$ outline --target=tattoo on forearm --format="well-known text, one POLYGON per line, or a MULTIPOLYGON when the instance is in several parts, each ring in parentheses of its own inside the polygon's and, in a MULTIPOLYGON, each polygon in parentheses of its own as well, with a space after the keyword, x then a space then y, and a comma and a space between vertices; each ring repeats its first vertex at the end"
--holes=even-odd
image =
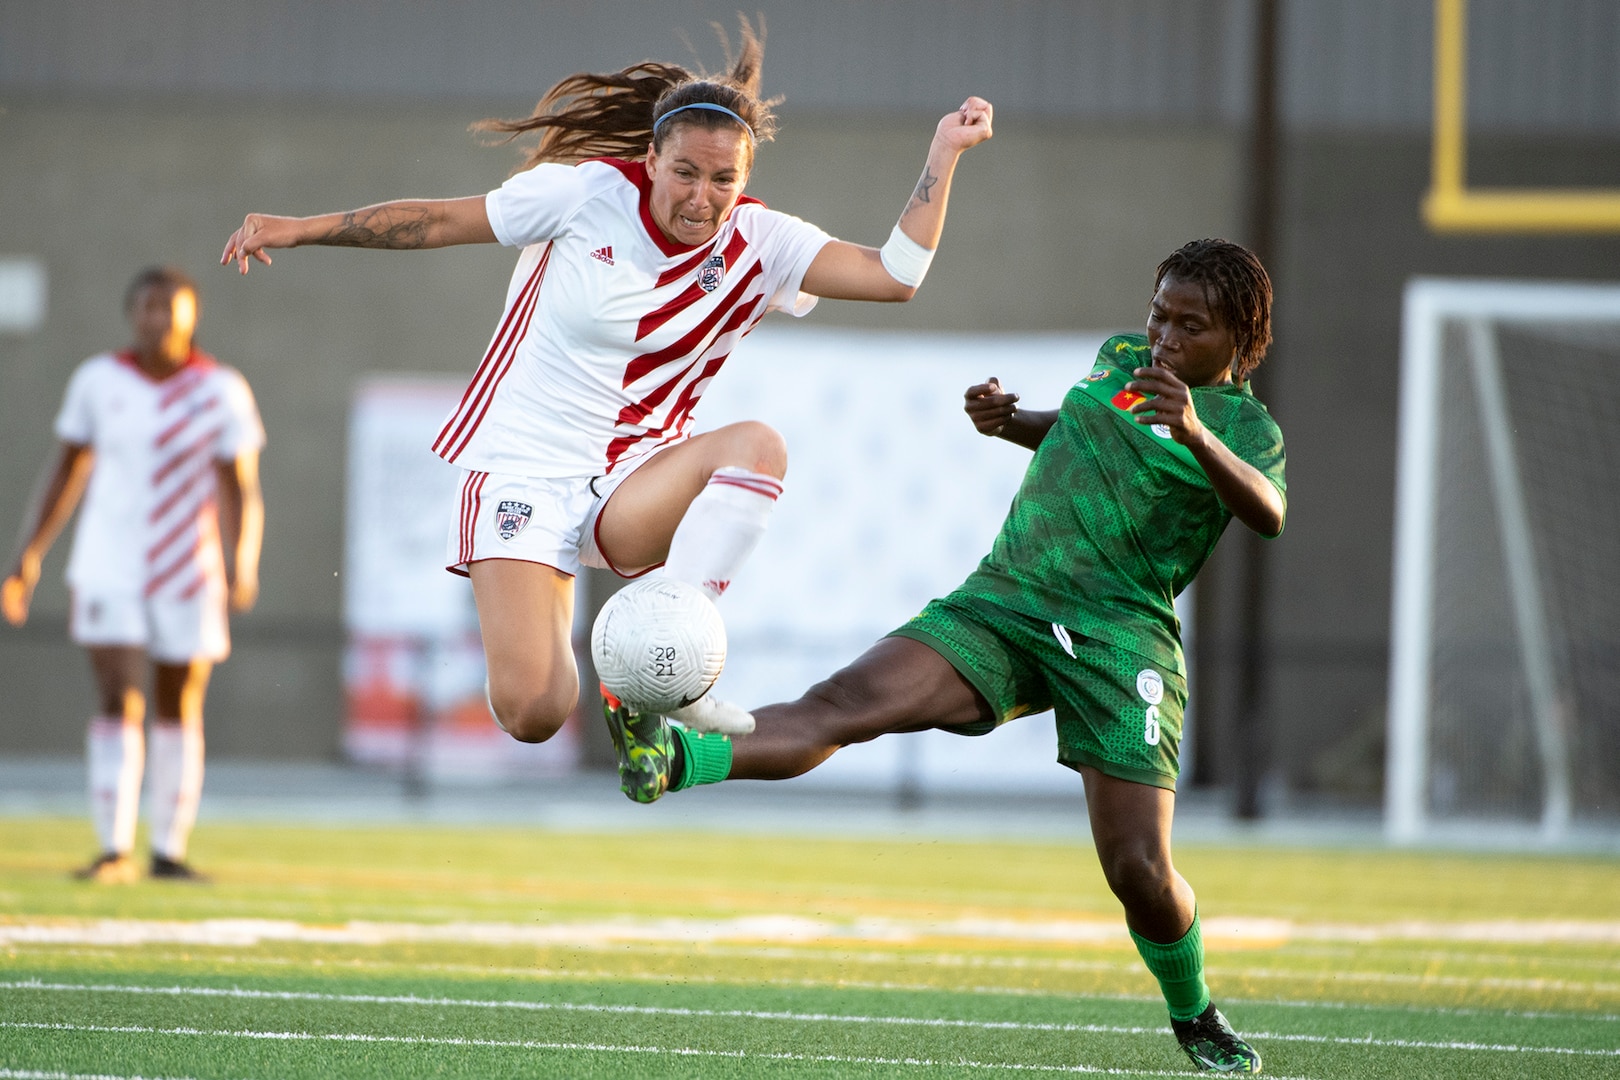
POLYGON ((930 193, 933 186, 938 183, 938 178, 933 175, 930 168, 925 165, 924 172, 913 192, 912 198, 917 202, 925 204, 931 202, 930 193))
POLYGON ((348 246, 366 248, 413 249, 425 246, 430 220, 427 208, 378 207, 344 213, 341 224, 322 237, 320 242, 329 246, 348 246))

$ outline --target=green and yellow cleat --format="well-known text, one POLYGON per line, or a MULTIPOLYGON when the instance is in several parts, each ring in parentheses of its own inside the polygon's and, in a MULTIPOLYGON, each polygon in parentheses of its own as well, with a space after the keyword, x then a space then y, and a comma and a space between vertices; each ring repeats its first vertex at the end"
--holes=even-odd
POLYGON ((1172 1028, 1181 1047, 1200 1070, 1228 1073, 1255 1074, 1262 1072, 1260 1055, 1236 1034, 1220 1012, 1212 1002, 1198 1017, 1187 1021, 1171 1020, 1172 1028))
POLYGON ((651 803, 661 797, 669 788, 674 758, 673 737, 666 719, 658 714, 638 714, 625 707, 605 686, 601 688, 604 705, 604 713, 616 752, 621 790, 630 799, 639 803, 651 803))

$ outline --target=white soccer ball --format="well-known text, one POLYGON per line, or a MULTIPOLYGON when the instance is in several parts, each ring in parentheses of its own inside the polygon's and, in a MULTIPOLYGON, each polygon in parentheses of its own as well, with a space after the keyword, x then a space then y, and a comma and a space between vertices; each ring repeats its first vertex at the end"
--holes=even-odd
POLYGON ((657 578, 638 580, 619 590, 604 604, 592 627, 591 654, 600 682, 614 696, 637 712, 667 713, 700 699, 719 678, 726 658, 726 630, 717 608, 701 588, 681 581, 657 578))

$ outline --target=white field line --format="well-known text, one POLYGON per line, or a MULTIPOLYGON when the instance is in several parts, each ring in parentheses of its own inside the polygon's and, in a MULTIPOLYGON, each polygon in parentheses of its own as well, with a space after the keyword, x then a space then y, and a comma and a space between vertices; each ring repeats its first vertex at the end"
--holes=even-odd
MULTIPOLYGON (((1329 973, 1251 967, 1229 962, 1206 963, 1206 973, 1221 979, 1301 983, 1326 980, 1342 984, 1406 986, 1420 988, 1475 988, 1620 996, 1620 982, 1588 982, 1540 977, 1456 976, 1375 971, 1336 971, 1329 973)), ((855 963, 1044 972, 1101 972, 1136 973, 1142 970, 1135 958, 1116 962, 1076 960, 1062 957, 969 957, 946 953, 891 954, 871 953, 824 955, 767 948, 752 949, 738 946, 707 947, 703 954, 736 958, 789 959, 805 962, 855 963)), ((837 979, 752 980, 771 984, 905 990, 947 990, 964 993, 1054 995, 1062 991, 1029 991, 1009 986, 920 984, 855 980, 841 974, 837 979)), ((156 940, 82 940, 52 933, 41 940, 0 941, 12 948, 51 948, 64 941, 97 947, 141 945, 209 945, 252 946, 260 942, 159 936, 156 940)), ((594 978, 668 982, 670 973, 633 974, 602 970, 527 968, 510 972, 525 977, 594 978)), ((642 943, 641 952, 691 957, 692 951, 663 943, 642 943)), ((736 982, 682 975, 682 982, 736 982)), ((593 950, 606 947, 604 942, 585 942, 575 947, 593 950)), ((244 962, 272 963, 271 959, 234 958, 244 962)), ((436 965, 433 970, 454 970, 450 966, 436 965)), ((413 963, 412 970, 425 970, 426 966, 413 963)), ((486 973, 488 968, 468 969, 486 973)))
MULTIPOLYGON (((145 920, 135 919, 0 919, 0 947, 81 945, 106 947, 166 945, 251 947, 271 942, 329 945, 381 946, 399 943, 431 943, 464 945, 599 948, 630 942, 653 950, 690 949, 750 951, 736 943, 754 941, 792 957, 791 948, 884 944, 892 947, 946 938, 1068 946, 1099 943, 1123 944, 1123 928, 1100 922, 1033 923, 980 919, 917 923, 882 918, 839 923, 792 916, 764 916, 714 920, 621 918, 527 926, 517 924, 460 922, 429 924, 356 921, 322 926, 272 919, 145 920)), ((1527 943, 1603 943, 1610 930, 1620 934, 1620 924, 1512 921, 1500 923, 1399 923, 1360 927, 1325 924, 1293 924, 1294 937, 1318 940, 1391 940, 1406 932, 1426 941, 1448 924, 1455 940, 1527 943)), ((1333 981, 1373 985, 1398 985, 1620 995, 1620 982, 1585 982, 1562 979, 1457 976, 1370 971, 1339 971, 1333 981)), ((929 962, 936 965, 1027 968, 1031 970, 1136 969, 1135 959, 1115 964, 1061 957, 981 958, 937 953, 929 962)), ((1308 981, 1322 977, 1306 972, 1243 966, 1229 955, 1207 967, 1215 976, 1280 981, 1308 981)), ((1273 920, 1211 919, 1225 934, 1212 945, 1257 944, 1241 934, 1251 931, 1268 942, 1273 920)), ((891 963, 916 961, 901 954, 841 955, 841 959, 891 963)))
MULTIPOLYGON (((1100 1075, 1186 1077, 1186 1071, 1144 1070, 1110 1068, 1082 1065, 1048 1065, 917 1058, 894 1058, 786 1053, 763 1053, 734 1050, 709 1050, 693 1048, 558 1042, 535 1040, 507 1040, 338 1033, 275 1032, 244 1030, 208 1030, 192 1028, 161 1028, 126 1025, 74 1025, 59 1023, 0 1023, 0 1028, 115 1034, 159 1035, 291 1041, 438 1046, 492 1049, 540 1050, 750 1060, 896 1066, 919 1068, 965 1068, 992 1071, 1100 1075)), ((1308 1080, 1302 1077, 1279 1077, 1275 1080, 1308 1080)))
MULTIPOLYGON (((356 945, 446 942, 462 944, 547 946, 645 942, 692 944, 743 941, 795 944, 856 943, 906 944, 945 938, 1054 944, 1130 944, 1123 922, 1092 920, 1027 921, 1000 919, 911 920, 873 917, 841 921, 785 915, 759 915, 727 919, 623 918, 530 925, 487 922, 413 923, 354 921, 332 925, 311 925, 277 919, 211 919, 188 921, 121 919, 0 919, 0 944, 46 944, 140 945, 166 943, 197 945, 254 945, 269 941, 356 945)), ((1408 920, 1379 924, 1295 923, 1288 920, 1214 917, 1202 923, 1204 940, 1212 946, 1279 947, 1295 941, 1367 944, 1388 941, 1443 941, 1476 943, 1620 945, 1620 921, 1516 920, 1449 922, 1408 920)))
MULTIPOLYGON (((305 991, 265 991, 236 988, 192 987, 147 987, 112 984, 87 985, 20 981, 0 984, 0 989, 76 993, 118 993, 147 996, 185 997, 375 1005, 417 1005, 434 1008, 457 1007, 479 1009, 670 1017, 689 1019, 703 1018, 1007 1031, 1164 1036, 1170 1034, 1169 1027, 1155 1026, 1005 1021, 983 1021, 930 1017, 881 1016, 780 1011, 704 1009, 684 1007, 591 1004, 585 1003, 449 998, 402 995, 331 994, 305 991)), ((1600 1049, 1461 1041, 1428 1041, 1268 1032, 1249 1033, 1251 1039, 1403 1049, 1439 1049, 1620 1058, 1620 1048, 1600 1049)), ((55 1025, 0 1023, 0 1027, 51 1027, 55 1025)))
MULTIPOLYGON (((535 981, 602 981, 725 986, 741 985, 739 978, 667 972, 627 972, 611 969, 532 967, 494 967, 478 964, 413 963, 346 958, 345 970, 461 975, 535 981)), ((1543 1010, 1481 1008, 1223 995, 1221 1001, 1312 1011, 1331 1010, 1377 1014, 1399 1014, 1609 1024, 1620 1023, 1620 1014, 1543 1010)), ((1003 985, 966 985, 854 979, 842 974, 835 979, 799 978, 749 978, 746 985, 795 988, 933 992, 1088 1001, 1162 1002, 1160 994, 1055 990, 1003 985)), ((295 959, 251 955, 211 954, 210 964, 238 964, 255 967, 280 966, 306 968, 307 962, 295 959)), ((1046 967, 1068 970, 1072 967, 1129 972, 1141 970, 1136 962, 1112 964, 1055 960, 1046 967)), ((779 950, 728 948, 705 951, 743 958, 778 958, 797 955, 779 950)), ((51 952, 52 956, 110 958, 114 952, 104 949, 67 949, 51 952)), ((895 954, 892 962, 933 966, 929 954, 895 954)), ((1008 958, 966 958, 983 967, 1035 966, 1020 960, 1013 965, 999 962, 1008 958)), ((961 963, 965 958, 941 953, 940 963, 961 963)), ((882 960, 881 954, 858 958, 875 964, 882 960)), ((1226 976, 1241 977, 1241 968, 1225 971, 1226 976)), ((839 953, 837 963, 847 963, 851 958, 839 953)))

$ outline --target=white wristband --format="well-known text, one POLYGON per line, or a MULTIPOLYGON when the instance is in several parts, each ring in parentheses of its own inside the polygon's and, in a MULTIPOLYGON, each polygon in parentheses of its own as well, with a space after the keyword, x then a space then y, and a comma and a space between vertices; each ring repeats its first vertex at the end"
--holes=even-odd
POLYGON ((915 288, 923 281, 935 253, 933 249, 925 248, 903 233, 897 223, 888 240, 880 250, 882 264, 891 277, 902 284, 915 288))

